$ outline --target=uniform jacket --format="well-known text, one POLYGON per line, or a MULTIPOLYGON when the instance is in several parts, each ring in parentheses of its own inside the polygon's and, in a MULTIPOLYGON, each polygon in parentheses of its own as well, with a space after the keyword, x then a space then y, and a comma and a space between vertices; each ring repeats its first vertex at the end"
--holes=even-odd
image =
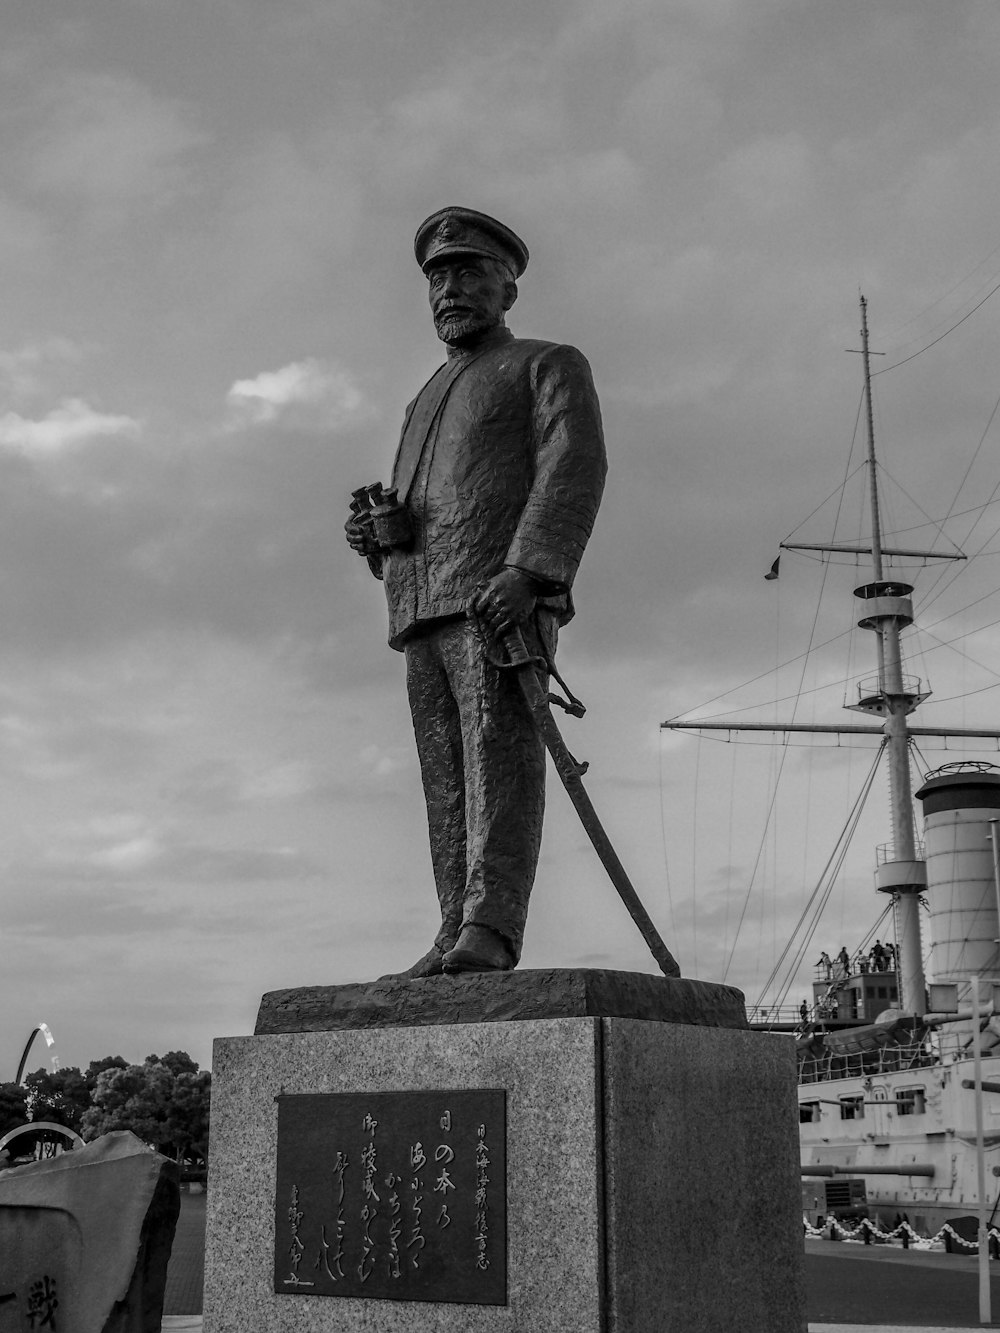
POLYGON ((506 564, 519 567, 537 579, 545 604, 555 608, 564 622, 572 613, 570 590, 601 499, 607 467, 599 406, 588 362, 574 347, 536 340, 516 339, 502 326, 478 346, 438 372, 408 407, 392 476, 410 516, 415 541, 409 550, 393 550, 372 565, 384 581, 389 609, 389 643, 400 650, 408 636, 427 622, 462 614, 484 582, 506 564), (454 375, 440 402, 448 375, 454 375))

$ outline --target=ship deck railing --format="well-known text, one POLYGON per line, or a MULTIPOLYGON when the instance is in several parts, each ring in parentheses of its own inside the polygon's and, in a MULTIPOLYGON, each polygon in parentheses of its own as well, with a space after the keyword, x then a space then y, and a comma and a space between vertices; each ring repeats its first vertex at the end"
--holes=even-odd
MULTIPOLYGON (((763 1005, 747 1005, 746 1010, 748 1022, 754 1027, 779 1027, 784 1029, 804 1027, 804 1021, 800 1005, 763 1005)), ((807 1008, 807 1012, 811 1014, 812 1010, 807 1008)))
MULTIPOLYGON (((875 1049, 852 1052, 834 1052, 825 1048, 814 1052, 806 1050, 800 1051, 798 1078, 800 1084, 856 1078, 917 1069, 943 1064, 952 1065, 973 1061, 971 1042, 967 1034, 926 1033, 910 1041, 890 1043, 875 1049)), ((984 1052, 984 1059, 1000 1055, 1000 1047, 984 1052)))
POLYGON ((876 967, 869 953, 859 952, 850 958, 846 967, 838 958, 832 959, 829 968, 823 964, 814 964, 813 978, 814 984, 823 984, 837 986, 856 976, 879 976, 896 973, 895 960, 887 958, 882 967, 876 967))
POLYGON ((882 1046, 877 1049, 857 1052, 837 1053, 825 1050, 813 1055, 805 1054, 800 1057, 799 1070, 799 1084, 805 1084, 842 1079, 848 1079, 922 1068, 939 1063, 941 1057, 939 1052, 925 1041, 917 1040, 912 1042, 882 1046))

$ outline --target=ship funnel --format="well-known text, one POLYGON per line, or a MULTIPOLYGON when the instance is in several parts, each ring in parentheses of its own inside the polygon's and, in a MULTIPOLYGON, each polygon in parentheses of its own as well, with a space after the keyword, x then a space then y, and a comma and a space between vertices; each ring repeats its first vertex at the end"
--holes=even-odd
POLYGON ((916 794, 923 807, 927 873, 927 899, 930 911, 930 974, 935 982, 964 982, 973 974, 998 972, 998 918, 990 819, 1000 819, 1000 770, 991 764, 948 764, 930 774, 916 794))

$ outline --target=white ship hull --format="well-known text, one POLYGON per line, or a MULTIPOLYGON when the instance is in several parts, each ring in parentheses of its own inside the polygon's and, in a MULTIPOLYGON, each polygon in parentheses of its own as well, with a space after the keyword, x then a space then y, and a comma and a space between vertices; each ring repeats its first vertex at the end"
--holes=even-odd
MULTIPOLYGON (((941 1036, 934 1062, 891 1071, 802 1083, 799 1088, 800 1114, 812 1117, 799 1123, 802 1168, 837 1167, 837 1177, 803 1175, 803 1202, 811 1225, 827 1214, 827 1181, 863 1179, 868 1216, 883 1229, 892 1229, 901 1213, 918 1233, 932 1236, 945 1222, 974 1214, 978 1206, 975 1092, 961 1083, 974 1080, 969 1028, 941 1036), (918 1169, 922 1174, 908 1174, 906 1167, 918 1169)), ((1000 1094, 983 1092, 985 1163, 988 1199, 991 1212, 1000 1194, 1000 1094)), ((1000 1055, 989 1052, 982 1059, 982 1080, 1000 1082, 1000 1055)))

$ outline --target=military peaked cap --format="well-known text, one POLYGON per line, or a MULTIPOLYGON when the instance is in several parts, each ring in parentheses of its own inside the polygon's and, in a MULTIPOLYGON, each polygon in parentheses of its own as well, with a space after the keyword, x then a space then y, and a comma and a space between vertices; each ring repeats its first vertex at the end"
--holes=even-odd
POLYGON ((421 224, 415 236, 414 249, 418 263, 424 272, 435 262, 454 254, 475 254, 498 260, 511 269, 515 277, 520 277, 527 265, 529 256, 527 247, 514 232, 492 217, 464 207, 449 206, 434 213, 421 224))

